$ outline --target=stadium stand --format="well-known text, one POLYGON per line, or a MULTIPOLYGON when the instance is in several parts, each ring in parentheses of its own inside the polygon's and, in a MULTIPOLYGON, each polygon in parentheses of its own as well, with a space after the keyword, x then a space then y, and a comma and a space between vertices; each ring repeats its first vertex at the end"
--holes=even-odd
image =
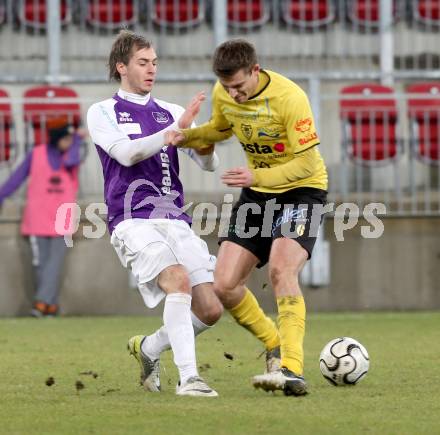
POLYGON ((440 0, 412 0, 411 5, 412 13, 415 20, 425 25, 432 26, 440 26, 440 0))
MULTIPOLYGON (((46 27, 47 10, 46 5, 46 0, 17 0, 16 9, 17 19, 20 24, 36 30, 44 30, 46 27)), ((64 25, 68 24, 71 20, 72 16, 71 9, 71 4, 70 0, 61 0, 60 9, 60 14, 61 24, 64 25)))
POLYGON ((163 26, 167 28, 180 29, 193 27, 201 23, 204 18, 204 11, 203 2, 196 0, 154 0, 150 1, 148 6, 149 6, 151 18, 154 24, 159 26, 163 26))
POLYGON ((85 16, 85 21, 90 27, 110 30, 115 30, 125 26, 131 26, 137 22, 136 4, 137 4, 136 0, 82 0, 81 9, 82 16, 81 21, 84 22, 84 18, 85 16))
MULTIPOLYGON (((375 177, 376 187, 391 183, 391 166, 399 166, 407 193, 410 189, 406 171, 411 157, 419 172, 428 171, 427 165, 419 162, 424 154, 435 162, 437 150, 429 151, 429 137, 435 138, 435 126, 421 139, 426 145, 413 160, 411 153, 405 153, 399 159, 399 165, 384 165, 397 157, 402 145, 411 143, 407 104, 409 96, 406 92, 406 84, 438 79, 440 52, 438 41, 440 28, 425 19, 438 20, 440 13, 440 1, 417 0, 394 1, 395 19, 399 19, 386 35, 380 32, 380 0, 224 0, 225 8, 217 18, 216 0, 60 0, 63 9, 66 5, 72 18, 70 24, 63 29, 57 56, 48 56, 48 49, 51 36, 48 32, 30 32, 17 18, 17 10, 44 10, 44 17, 34 18, 42 25, 49 16, 42 0, 0 0, 0 22, 4 5, 4 21, 1 25, 0 56, 3 60, 1 86, 13 95, 14 129, 18 153, 24 152, 27 147, 44 139, 44 120, 33 128, 32 123, 23 124, 21 109, 25 102, 20 96, 27 87, 51 81, 65 83, 77 90, 83 109, 91 102, 90 83, 96 84, 98 90, 106 81, 105 66, 109 45, 117 29, 126 24, 135 31, 149 34, 161 60, 160 79, 170 85, 165 87, 177 103, 185 105, 189 96, 189 85, 182 94, 171 90, 184 75, 185 84, 189 80, 209 90, 211 71, 210 60, 218 36, 225 32, 227 37, 245 37, 258 46, 260 64, 281 72, 299 83, 309 95, 314 106, 320 109, 320 127, 325 158, 330 170, 331 189, 338 188, 342 148, 346 151, 348 171, 359 171, 367 179, 365 165, 383 166, 383 170, 373 170, 384 178, 375 177), (340 88, 356 83, 377 82, 386 77, 391 80, 399 112, 398 119, 404 123, 397 141, 397 117, 385 118, 371 123, 374 135, 384 136, 389 130, 390 140, 377 140, 373 135, 370 144, 367 137, 367 120, 340 123, 340 88), (382 44, 384 36, 393 39, 393 45, 382 44), (394 59, 388 65, 388 70, 384 72, 384 59, 394 59), (49 66, 58 68, 57 74, 49 73, 49 66), (340 132, 347 133, 343 143, 340 132), (351 10, 352 21, 347 15, 351 10), (361 24, 366 20, 369 26, 361 24)), ((87 195, 100 194, 100 181, 94 173, 94 163, 91 157, 83 167, 82 175, 87 181, 87 195)), ((185 182, 189 191, 197 192, 203 184, 196 173, 189 171, 185 182)), ((221 160, 228 162, 233 155, 226 146, 221 160)), ((214 183, 209 185, 210 192, 215 192, 219 187, 214 183)), ((412 120, 412 128, 421 128, 412 120)), ((4 164, 3 175, 10 169, 4 164)), ((206 111, 201 114, 201 118, 209 116, 206 111)), ((421 178, 413 180, 420 185, 421 178)), ((29 11, 28 20, 34 16, 29 11)))
POLYGON ((13 137, 13 130, 14 126, 12 114, 11 104, 10 100, 9 95, 4 89, 0 89, 0 162, 7 162, 11 160, 13 148, 14 148, 13 137))
POLYGON ((270 15, 268 5, 265 0, 228 0, 227 5, 227 15, 228 25, 233 28, 240 29, 247 29, 259 27, 268 22, 270 15))
MULTIPOLYGON (((43 0, 0 0, 0 54, 2 65, 0 101, 0 182, 6 180, 32 145, 47 141, 47 118, 67 112, 76 124, 88 107, 118 86, 108 83, 106 65, 109 49, 118 28, 124 25, 151 38, 161 61, 157 87, 158 95, 185 107, 195 90, 212 88, 211 60, 213 51, 222 37, 244 37, 256 45, 262 67, 283 73, 301 86, 309 96, 322 142, 320 147, 329 171, 329 204, 354 203, 362 212, 369 203, 383 203, 386 207, 386 231, 374 245, 353 232, 348 237, 348 243, 331 245, 332 260, 340 258, 339 251, 345 253, 343 264, 331 262, 331 275, 336 277, 336 283, 346 283, 348 308, 357 303, 360 309, 377 308, 374 302, 348 292, 361 287, 359 276, 371 277, 371 270, 378 271, 374 285, 367 279, 361 282, 366 294, 386 294, 384 282, 389 284, 389 302, 382 307, 404 307, 401 289, 406 287, 411 301, 425 301, 429 309, 428 297, 413 297, 419 282, 401 276, 401 270, 423 266, 426 258, 436 258, 434 245, 418 263, 420 249, 394 272, 383 262, 382 253, 388 258, 394 251, 406 253, 421 240, 432 236, 435 224, 418 218, 440 216, 440 84, 440 0, 394 0, 394 25, 386 26, 389 16, 380 13, 380 0, 224 0, 225 9, 213 8, 219 0, 61 0, 62 37, 54 45, 53 33, 44 31, 49 15, 43 0), (414 235, 397 246, 395 241, 412 227, 414 235), (67 90, 66 86, 41 86, 47 82, 71 86, 76 92, 59 93, 56 89, 67 90), (347 258, 352 261, 353 277, 347 278, 347 258), (30 92, 37 84, 41 92, 30 92)), ((100 304, 99 295, 108 295, 108 283, 119 289, 127 277, 111 273, 103 284, 95 281, 96 270, 87 271, 83 265, 97 254, 106 256, 107 240, 83 240, 81 226, 78 232, 79 250, 68 266, 66 301, 66 314, 106 311, 108 306, 100 304), (85 288, 98 294, 96 304, 84 303, 85 288)), ((217 146, 220 163, 218 173, 210 174, 195 170, 192 162, 184 156, 181 160, 181 173, 188 201, 212 202, 221 211, 227 194, 238 193, 219 182, 219 175, 233 166, 246 164, 242 153, 238 152, 238 144, 231 140, 227 146, 217 146)), ((24 314, 22 303, 29 290, 25 272, 19 265, 22 260, 17 230, 4 241, 4 285, 7 304, 0 304, 3 314, 24 314)), ((103 185, 98 156, 92 141, 87 139, 89 151, 80 172, 80 204, 83 216, 84 207, 103 201, 103 185)), ((9 231, 11 218, 17 226, 20 208, 24 201, 24 191, 18 191, 14 200, 4 204, 0 216, 3 234, 9 231)), ((317 244, 317 264, 310 263, 309 280, 327 268, 326 251, 317 244)), ((418 275, 430 277, 436 265, 430 262, 418 275)), ((209 103, 205 103, 197 122, 209 119, 209 103)), ((353 210, 334 211, 335 222, 353 210)), ((331 227, 327 227, 322 237, 333 237, 331 227)), ((331 306, 342 310, 341 297, 331 306)), ((106 260, 110 266, 115 259, 112 252, 106 260)), ((325 297, 319 309, 329 309, 325 297)), ((56 16, 52 22, 54 30, 58 25, 56 16)), ((325 225, 331 225, 332 212, 325 225)), ((114 311, 125 309, 115 304, 114 311)), ((257 277, 255 288, 263 281, 257 277)))
MULTIPOLYGON (((350 22, 361 27, 379 27, 380 23, 380 0, 347 0, 346 7, 347 5, 347 16, 350 22)), ((397 0, 393 0, 393 19, 396 20, 398 16, 399 7, 401 7, 404 2, 397 2, 397 0)))
POLYGON ((74 90, 67 87, 55 86, 37 86, 26 90, 24 94, 24 103, 23 107, 26 135, 26 148, 28 149, 33 146, 47 142, 47 121, 53 118, 58 118, 63 115, 67 116, 70 123, 76 126, 80 125, 80 107, 77 94, 74 90))
POLYGON ((440 159, 439 146, 440 148, 440 82, 434 83, 416 83, 407 87, 407 93, 410 94, 408 100, 408 114, 410 122, 410 140, 411 156, 416 158, 421 161, 431 164, 438 164, 440 159), (411 94, 421 94, 419 98, 411 94))
POLYGON ((393 96, 393 89, 382 85, 366 83, 343 87, 341 92, 340 111, 343 137, 342 141, 343 153, 356 163, 367 165, 373 165, 386 163, 397 157, 399 149, 396 129, 398 118, 397 104, 393 96), (347 96, 352 98, 343 98, 347 96))
POLYGON ((336 16, 335 6, 333 0, 283 0, 281 4, 282 16, 283 20, 287 23, 293 25, 306 28, 313 28, 329 24, 335 20, 336 16))

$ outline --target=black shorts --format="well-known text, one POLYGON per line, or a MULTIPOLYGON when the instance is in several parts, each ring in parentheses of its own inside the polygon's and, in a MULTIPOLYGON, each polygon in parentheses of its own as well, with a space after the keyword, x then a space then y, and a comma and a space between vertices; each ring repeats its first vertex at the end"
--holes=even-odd
POLYGON ((244 247, 255 255, 260 261, 257 267, 261 267, 268 262, 272 241, 278 238, 284 237, 296 240, 308 253, 308 259, 311 255, 317 236, 318 230, 323 218, 323 208, 326 203, 327 192, 320 189, 305 187, 293 189, 279 194, 257 192, 248 188, 244 188, 237 203, 233 207, 229 226, 225 230, 224 234, 219 238, 219 243, 230 241, 244 247))

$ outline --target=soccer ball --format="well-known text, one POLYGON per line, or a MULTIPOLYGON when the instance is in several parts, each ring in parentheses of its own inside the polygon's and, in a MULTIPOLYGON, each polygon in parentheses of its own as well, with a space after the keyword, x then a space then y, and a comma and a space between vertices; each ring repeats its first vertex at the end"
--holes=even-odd
POLYGON ((367 351, 363 345, 354 339, 349 337, 341 337, 330 341, 323 349, 320 355, 320 369, 323 376, 334 386, 345 385, 354 385, 364 378, 368 371, 369 367, 369 356, 367 351))

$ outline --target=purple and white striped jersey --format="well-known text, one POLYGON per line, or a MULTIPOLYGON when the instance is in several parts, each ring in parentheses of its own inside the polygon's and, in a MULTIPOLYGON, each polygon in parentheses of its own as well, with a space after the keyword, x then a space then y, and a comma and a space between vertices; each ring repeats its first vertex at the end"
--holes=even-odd
MULTIPOLYGON (((97 149, 103 168, 105 201, 108 208, 108 221, 109 231, 112 232, 116 225, 125 219, 134 218, 152 219, 156 218, 176 219, 191 223, 190 217, 181 210, 184 205, 183 189, 179 176, 179 162, 176 148, 164 146, 164 133, 169 129, 178 129, 177 121, 185 110, 180 106, 146 96, 133 95, 120 90, 113 97, 93 105, 89 108, 87 116, 88 129, 97 149)), ((207 159, 194 158, 192 150, 190 155, 204 170, 214 170, 218 163, 218 159, 215 153, 207 159)))

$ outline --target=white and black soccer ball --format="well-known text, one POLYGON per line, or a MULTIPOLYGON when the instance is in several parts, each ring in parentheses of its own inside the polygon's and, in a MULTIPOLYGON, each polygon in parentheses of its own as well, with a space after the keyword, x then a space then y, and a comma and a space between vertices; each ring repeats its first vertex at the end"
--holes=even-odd
POLYGON ((324 347, 320 355, 320 369, 323 376, 334 386, 347 385, 354 385, 364 378, 369 369, 369 356, 365 347, 355 339, 348 337, 341 337, 332 340, 324 347))

